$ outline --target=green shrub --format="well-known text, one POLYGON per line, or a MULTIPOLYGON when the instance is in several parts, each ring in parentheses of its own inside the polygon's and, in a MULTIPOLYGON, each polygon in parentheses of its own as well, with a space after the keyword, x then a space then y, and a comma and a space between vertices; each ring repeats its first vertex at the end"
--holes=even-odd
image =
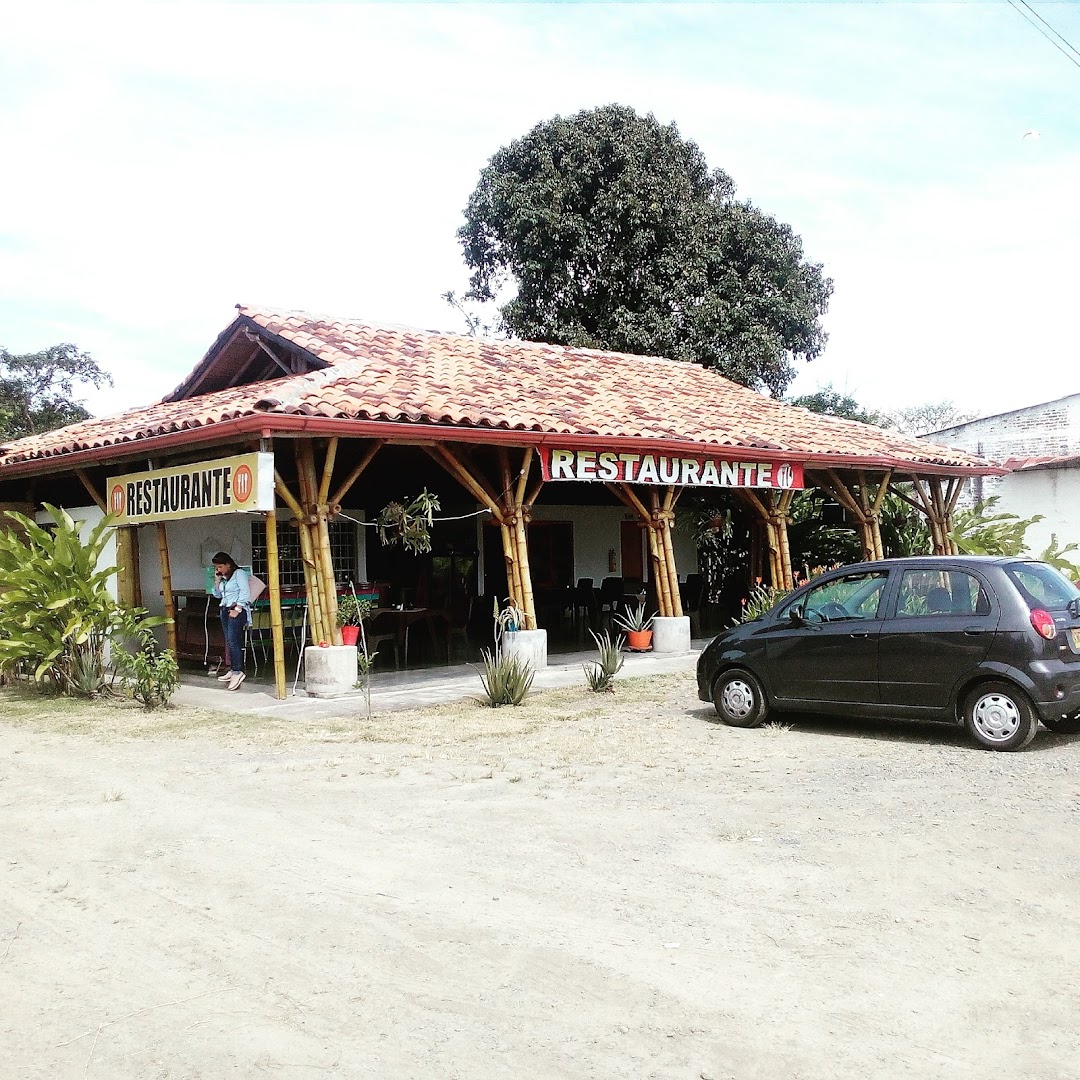
POLYGON ((109 518, 102 519, 83 540, 79 525, 62 509, 44 503, 56 526, 48 529, 13 511, 6 515, 21 526, 23 534, 0 528, 0 669, 10 673, 22 672, 40 686, 54 685, 63 694, 91 696, 103 690, 107 681, 106 649, 109 644, 137 634, 139 629, 166 621, 161 618, 147 618, 144 610, 121 607, 108 592, 108 583, 117 568, 98 569, 98 563, 111 534, 109 518))
POLYGON ((118 650, 115 658, 118 671, 130 686, 133 696, 149 710, 168 704, 179 683, 179 667, 173 655, 167 650, 159 650, 150 629, 142 625, 137 632, 139 646, 132 654, 118 650))

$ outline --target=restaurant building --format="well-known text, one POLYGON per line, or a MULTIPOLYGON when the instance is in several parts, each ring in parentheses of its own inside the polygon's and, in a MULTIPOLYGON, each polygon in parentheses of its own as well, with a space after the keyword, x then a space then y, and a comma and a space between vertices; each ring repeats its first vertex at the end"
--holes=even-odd
POLYGON ((216 620, 205 597, 210 557, 225 549, 269 585, 260 630, 272 647, 277 695, 285 694, 285 651, 301 625, 307 641, 340 642, 336 598, 353 587, 368 591, 394 628, 385 636, 396 662, 408 663, 408 626, 420 622, 429 656, 450 645, 480 597, 510 600, 523 612, 525 631, 536 631, 578 609, 584 588, 598 606, 642 594, 659 613, 658 648, 689 647, 689 626, 683 603, 688 578, 698 571, 693 536, 675 527, 680 496, 689 488, 724 490, 751 514, 753 542, 747 573, 790 588, 794 572, 786 531, 792 498, 803 488, 818 487, 843 507, 869 559, 883 557, 878 515, 886 491, 894 490, 927 516, 936 551, 948 551, 951 516, 965 478, 1005 471, 972 454, 777 402, 693 364, 652 357, 395 328, 302 313, 238 306, 238 313, 183 383, 158 403, 0 446, 0 504, 36 514, 50 502, 87 521, 115 514, 119 598, 174 617, 167 644, 190 657, 216 620), (390 502, 407 503, 425 490, 440 498, 431 552, 423 557, 379 542, 374 516, 390 502))

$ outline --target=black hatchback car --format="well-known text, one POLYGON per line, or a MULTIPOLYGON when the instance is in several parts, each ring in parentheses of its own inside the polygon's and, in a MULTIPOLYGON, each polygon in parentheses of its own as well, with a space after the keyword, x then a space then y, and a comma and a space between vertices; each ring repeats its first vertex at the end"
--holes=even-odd
POLYGON ((1046 563, 1017 558, 962 556, 926 556, 856 564, 828 572, 791 593, 765 615, 722 632, 704 649, 697 666, 698 697, 713 702, 722 721, 736 727, 755 727, 764 720, 769 710, 920 718, 961 723, 981 746, 995 750, 1016 750, 1030 743, 1040 723, 1058 733, 1080 733, 1080 589, 1046 563))

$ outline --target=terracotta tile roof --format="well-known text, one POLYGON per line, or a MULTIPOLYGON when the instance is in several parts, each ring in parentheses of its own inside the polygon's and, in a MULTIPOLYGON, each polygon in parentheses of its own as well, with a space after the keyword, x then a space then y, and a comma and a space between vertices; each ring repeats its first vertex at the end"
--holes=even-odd
MULTIPOLYGON (((409 329, 374 326, 355 321, 240 306, 235 326, 264 328, 268 337, 300 347, 327 365, 321 369, 170 400, 112 417, 92 420, 11 444, 0 452, 0 469, 6 464, 126 443, 153 435, 210 429, 226 420, 261 414, 273 429, 273 417, 291 415, 337 419, 512 430, 550 435, 639 438, 700 445, 701 451, 762 449, 806 459, 854 456, 876 464, 985 468, 988 462, 973 455, 835 417, 820 415, 766 397, 698 366, 672 360, 516 341, 499 341, 409 329)), ((183 394, 198 372, 212 371, 216 348, 229 335, 227 330, 190 378, 172 396, 183 394)))

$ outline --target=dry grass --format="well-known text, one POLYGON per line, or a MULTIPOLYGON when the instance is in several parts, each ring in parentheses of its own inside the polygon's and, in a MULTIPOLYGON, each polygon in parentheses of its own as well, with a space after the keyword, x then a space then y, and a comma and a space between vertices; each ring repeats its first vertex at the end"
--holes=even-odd
POLYGON ((697 707, 692 674, 679 673, 618 681, 614 694, 598 697, 583 686, 531 693, 520 707, 488 708, 476 698, 443 705, 366 716, 357 703, 355 716, 315 722, 296 721, 281 715, 231 714, 184 706, 148 711, 133 702, 116 699, 85 701, 47 696, 24 688, 0 688, 0 721, 54 734, 85 736, 100 740, 204 738, 219 742, 282 745, 313 742, 390 744, 409 749, 424 757, 451 757, 463 750, 469 758, 506 760, 529 756, 553 764, 600 764, 613 761, 634 761, 654 766, 665 756, 670 735, 685 713, 671 710, 671 701, 684 702, 688 710, 697 707), (653 718, 643 725, 642 715, 653 718))

